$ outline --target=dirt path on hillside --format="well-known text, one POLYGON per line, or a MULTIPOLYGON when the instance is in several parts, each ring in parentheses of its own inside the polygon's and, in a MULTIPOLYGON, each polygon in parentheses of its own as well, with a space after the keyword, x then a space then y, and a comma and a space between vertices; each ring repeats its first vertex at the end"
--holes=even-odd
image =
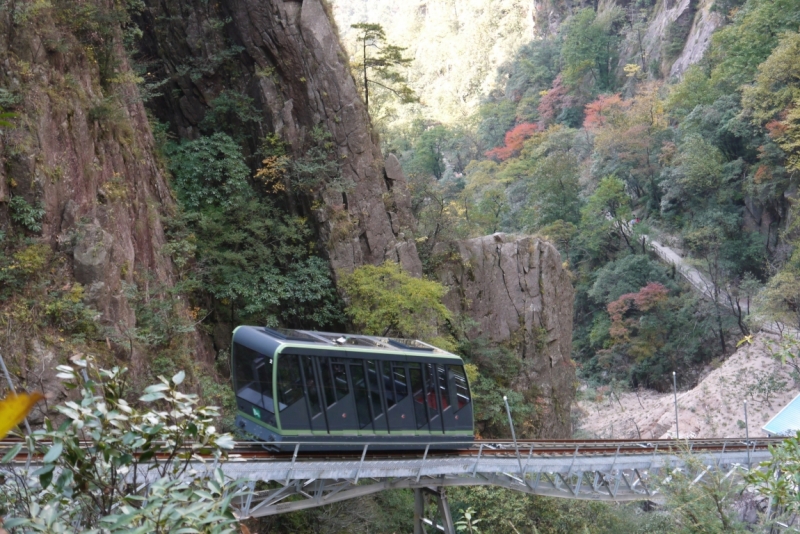
MULTIPOLYGON (((761 333, 756 335, 752 345, 745 345, 705 376, 694 389, 678 392, 680 438, 745 437, 743 401, 748 400, 749 433, 753 437, 766 435, 761 429, 771 418, 800 392, 794 385, 787 368, 783 367, 769 355, 768 342, 777 340, 777 336, 761 333)), ((601 388, 595 392, 584 388, 581 393, 585 398, 577 403, 576 412, 577 423, 576 436, 585 437, 626 439, 630 438, 655 439, 676 437, 675 414, 672 393, 661 394, 648 390, 615 394, 601 388)))

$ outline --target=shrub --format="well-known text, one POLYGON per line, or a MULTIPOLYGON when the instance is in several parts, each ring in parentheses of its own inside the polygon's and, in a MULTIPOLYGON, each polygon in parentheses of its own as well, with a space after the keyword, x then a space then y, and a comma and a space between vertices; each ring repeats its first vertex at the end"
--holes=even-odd
POLYGON ((167 155, 170 159, 169 168, 174 178, 174 187, 183 206, 190 211, 197 211, 203 208, 218 206, 229 206, 235 197, 247 190, 247 179, 250 171, 244 162, 239 145, 229 136, 223 133, 216 133, 211 135, 167 147, 167 155))
POLYGON ((5 463, 13 460, 25 445, 29 455, 42 455, 42 467, 17 467, 26 463, 4 466, 4 476, 0 481, 0 508, 4 516, 4 527, 13 531, 79 532, 84 533, 96 532, 99 525, 108 533, 149 532, 202 532, 218 534, 238 532, 237 520, 232 515, 231 500, 237 495, 218 467, 184 476, 196 456, 185 452, 202 450, 217 462, 224 461, 227 450, 233 447, 232 436, 215 431, 216 408, 198 405, 198 397, 178 391, 185 374, 181 372, 148 388, 139 400, 145 408, 135 408, 125 400, 126 372, 124 368, 98 369, 91 360, 73 359, 74 365, 57 367, 66 387, 80 389, 80 402, 70 401, 56 408, 64 422, 56 430, 48 419, 43 430, 37 430, 4 456, 5 463), (142 480, 153 481, 144 486, 142 480))
POLYGON ((41 203, 37 203, 33 206, 26 202, 24 198, 20 196, 12 196, 9 202, 10 215, 13 222, 27 230, 34 233, 40 233, 42 230, 42 220, 45 214, 45 209, 41 203))

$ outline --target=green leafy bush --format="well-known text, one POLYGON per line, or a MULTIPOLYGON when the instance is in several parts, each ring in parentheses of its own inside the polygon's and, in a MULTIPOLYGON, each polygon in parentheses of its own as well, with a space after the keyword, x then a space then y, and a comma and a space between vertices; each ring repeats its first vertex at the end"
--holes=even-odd
POLYGON ((42 220, 45 214, 45 210, 41 203, 30 205, 23 197, 14 195, 9 201, 9 208, 12 221, 27 230, 34 233, 40 233, 42 230, 42 220))
POLYGON ((203 452, 221 463, 233 445, 232 436, 215 431, 216 408, 198 405, 198 396, 179 392, 185 376, 182 372, 147 388, 139 400, 143 407, 138 409, 126 401, 126 370, 118 367, 108 370, 97 368, 93 361, 74 358, 73 365, 58 366, 59 376, 68 388, 78 388, 81 398, 55 407, 64 422, 57 428, 47 419, 44 429, 35 431, 5 455, 4 464, 14 459, 25 460, 20 452, 24 444, 30 455, 42 455, 43 467, 10 467, 0 482, 0 511, 4 520, 3 526, 15 532, 96 533, 200 532, 219 534, 238 532, 238 522, 232 514, 231 500, 237 495, 234 484, 217 467, 186 476, 192 462, 197 461, 194 453, 203 452))
POLYGON ((169 146, 166 151, 169 161, 169 168, 174 177, 173 185, 184 208, 189 211, 196 211, 210 207, 230 206, 238 196, 244 194, 248 188, 247 182, 249 170, 243 160, 240 147, 231 137, 223 133, 216 133, 211 135, 169 146))

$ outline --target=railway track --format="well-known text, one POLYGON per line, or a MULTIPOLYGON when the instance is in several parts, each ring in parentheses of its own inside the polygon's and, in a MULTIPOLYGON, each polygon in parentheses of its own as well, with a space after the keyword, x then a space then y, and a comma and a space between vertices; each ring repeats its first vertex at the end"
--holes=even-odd
MULTIPOLYGON (((265 447, 274 447, 275 443, 240 441, 228 452, 228 460, 240 462, 251 460, 261 462, 293 460, 297 462, 310 461, 345 461, 355 459, 382 460, 388 461, 427 458, 513 457, 536 458, 562 457, 569 456, 583 457, 615 455, 669 455, 691 453, 760 452, 767 451, 769 446, 780 442, 781 438, 760 438, 747 440, 739 438, 718 438, 712 439, 674 440, 519 440, 515 443, 510 440, 478 440, 462 443, 435 443, 425 449, 414 443, 416 450, 388 450, 379 443, 353 443, 354 450, 331 452, 303 449, 310 447, 317 449, 325 445, 320 443, 309 444, 300 443, 296 450, 289 452, 269 451, 265 447), (374 450, 377 446, 383 450, 374 450)), ((0 458, 23 441, 13 438, 0 441, 0 458)), ((27 449, 23 446, 17 458, 27 457, 27 449)), ((181 451, 192 451, 192 443, 188 441, 181 451)), ((294 442, 285 442, 284 446, 296 447, 294 442)), ((199 457, 211 457, 200 452, 196 451, 199 457)), ((48 442, 39 442, 44 447, 48 447, 48 442)), ((33 457, 37 457, 42 453, 36 452, 33 457)))
MULTIPOLYGON (((703 469, 696 480, 716 470, 726 477, 738 477, 770 458, 769 447, 780 442, 780 438, 732 439, 660 440, 479 440, 462 443, 434 443, 412 450, 375 450, 381 443, 351 443, 353 450, 332 452, 318 449, 325 443, 282 443, 290 452, 276 452, 263 449, 276 443, 237 442, 223 463, 193 450, 191 476, 202 476, 203 471, 219 467, 226 477, 243 485, 244 494, 235 501, 239 517, 261 517, 316 507, 391 489, 409 489, 432 492, 444 499, 444 488, 450 486, 495 486, 532 494, 574 499, 614 501, 660 500, 659 483, 672 469, 685 469, 691 455, 703 469)), ((0 469, 32 469, 41 464, 48 444, 43 442, 40 449, 30 456, 23 445, 10 464, 0 465, 0 469)), ((137 470, 140 483, 156 480, 159 472, 153 469, 154 464, 167 459, 158 457, 139 464, 137 470)), ((20 440, 0 440, 0 458, 22 444, 20 440)), ((186 443, 184 450, 192 450, 192 443, 186 443)))

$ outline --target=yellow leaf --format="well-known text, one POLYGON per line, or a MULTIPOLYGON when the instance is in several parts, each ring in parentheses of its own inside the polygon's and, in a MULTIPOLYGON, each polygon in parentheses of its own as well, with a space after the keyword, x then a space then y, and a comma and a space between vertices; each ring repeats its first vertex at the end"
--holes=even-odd
POLYGON ((16 427, 27 415, 36 403, 45 397, 41 393, 35 392, 30 394, 25 393, 19 394, 11 394, 0 402, 0 439, 4 438, 12 428, 16 427))
POLYGON ((747 335, 738 342, 736 346, 739 347, 746 343, 748 344, 752 344, 753 342, 753 336, 751 335, 747 335))

